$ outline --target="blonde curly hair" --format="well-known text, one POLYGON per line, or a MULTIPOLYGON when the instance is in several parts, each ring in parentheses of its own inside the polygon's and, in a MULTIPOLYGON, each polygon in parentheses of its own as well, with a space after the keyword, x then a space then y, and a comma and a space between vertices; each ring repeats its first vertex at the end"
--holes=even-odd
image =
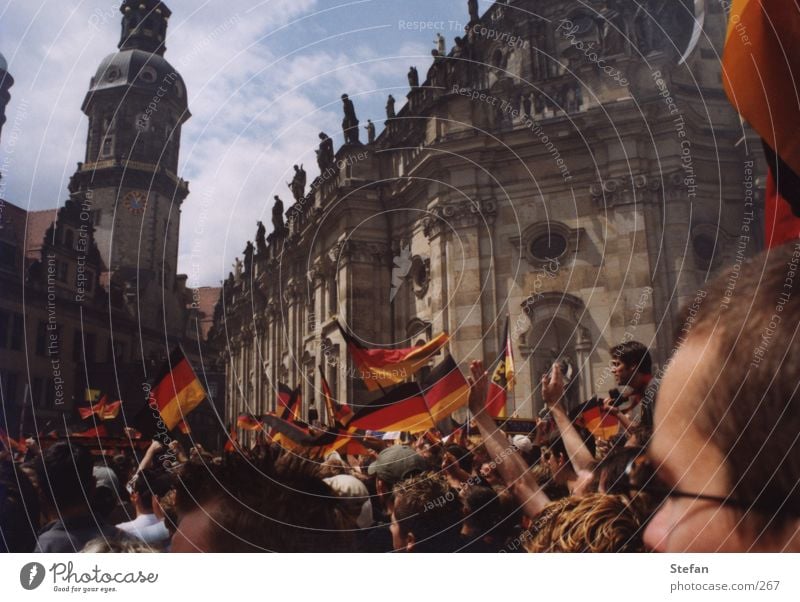
POLYGON ((642 537, 644 525, 640 515, 625 496, 596 493, 580 497, 569 497, 549 504, 538 516, 529 530, 529 537, 525 538, 525 548, 530 552, 598 552, 602 553, 615 552, 644 552, 642 537))

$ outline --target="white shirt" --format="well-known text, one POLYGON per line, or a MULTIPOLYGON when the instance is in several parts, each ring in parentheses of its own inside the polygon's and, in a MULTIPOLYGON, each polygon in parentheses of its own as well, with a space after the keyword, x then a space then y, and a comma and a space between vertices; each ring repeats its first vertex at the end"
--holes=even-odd
POLYGON ((156 515, 152 513, 138 515, 134 520, 118 524, 115 527, 135 536, 138 536, 138 532, 145 528, 161 522, 156 515))

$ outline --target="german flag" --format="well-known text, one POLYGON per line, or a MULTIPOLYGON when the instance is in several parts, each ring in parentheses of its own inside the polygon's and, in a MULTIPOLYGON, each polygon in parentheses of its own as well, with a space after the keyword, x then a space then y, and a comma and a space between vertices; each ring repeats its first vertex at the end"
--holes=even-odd
POLYGON ((329 425, 336 427, 342 427, 347 425, 353 414, 352 409, 346 404, 339 404, 334 398, 324 374, 323 366, 320 364, 319 368, 321 379, 322 392, 327 412, 329 425))
POLYGON ((501 351, 495 362, 495 366, 493 370, 487 396, 487 410, 492 418, 507 418, 507 412, 508 392, 513 390, 515 375, 512 345, 509 326, 510 321, 507 316, 503 338, 501 342, 501 351))
POLYGON ((428 363, 431 358, 448 342, 449 338, 446 333, 441 333, 426 344, 416 347, 397 349, 368 349, 360 345, 353 336, 339 323, 339 328, 346 343, 350 354, 363 381, 369 391, 375 391, 382 390, 405 381, 428 363))
POLYGON ((756 130, 763 140, 771 178, 765 203, 766 240, 772 247, 799 236, 800 234, 800 185, 800 102, 796 88, 800 78, 800 47, 797 43, 800 32, 800 9, 796 3, 783 0, 732 0, 723 59, 723 83, 729 99, 744 119, 756 130))
POLYGON ((156 384, 151 391, 150 406, 155 405, 159 411, 167 429, 172 430, 182 421, 184 417, 194 409, 206 398, 206 394, 200 382, 180 347, 176 347, 156 381, 156 384))
POLYGON ((417 383, 412 382, 398 385, 382 396, 357 409, 348 424, 349 427, 363 430, 420 432, 435 427, 433 421, 421 389, 417 383))
POLYGON ((595 437, 600 439, 607 440, 618 434, 620 426, 618 418, 605 410, 601 401, 595 396, 578 409, 579 422, 595 437))
POLYGON ((311 451, 323 457, 335 451, 353 455, 360 455, 367 454, 368 450, 360 441, 364 437, 354 429, 345 430, 340 428, 334 428, 321 432, 312 430, 306 423, 290 420, 285 420, 275 414, 269 413, 264 418, 264 423, 270 427, 271 432, 275 433, 273 440, 288 450, 296 452, 306 452, 311 451))
POLYGON ((423 384, 423 394, 434 423, 438 423, 447 418, 458 409, 467 405, 470 390, 467 382, 453 358, 448 354, 444 361, 435 367, 423 384))
POLYGON ((300 386, 293 390, 283 383, 278 383, 278 397, 277 402, 278 414, 285 420, 298 420, 301 418, 302 404, 302 396, 300 386))
POLYGON ((186 423, 183 419, 178 425, 178 429, 182 434, 187 435, 191 434, 191 429, 187 422, 186 423))
POLYGON ((262 423, 256 418, 249 414, 240 414, 237 419, 237 425, 239 429, 247 431, 256 431, 262 429, 262 423))

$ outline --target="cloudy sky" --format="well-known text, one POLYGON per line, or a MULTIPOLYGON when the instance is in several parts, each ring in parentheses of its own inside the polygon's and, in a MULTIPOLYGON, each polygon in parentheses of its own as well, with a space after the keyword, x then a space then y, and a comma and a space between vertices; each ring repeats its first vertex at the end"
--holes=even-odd
MULTIPOLYGON (((173 13, 168 29, 166 58, 180 71, 187 85, 192 118, 183 129, 179 175, 190 182, 191 193, 182 210, 180 271, 190 275, 190 285, 218 285, 255 231, 257 219, 269 223, 272 195, 292 198, 286 186, 294 163, 304 163, 311 181, 317 172, 314 151, 319 130, 341 138, 341 93, 350 93, 362 124, 371 117, 381 130, 386 96, 393 93, 400 109, 408 89, 406 74, 410 65, 417 65, 422 78, 430 62, 435 32, 411 29, 413 22, 444 21, 449 48, 467 20, 467 0, 166 0, 173 13)), ((102 58, 116 50, 120 32, 119 0, 0 0, 0 48, 15 80, 0 148, 4 170, 1 197, 29 209, 48 209, 64 204, 68 179, 84 156, 88 120, 79 110, 90 80, 102 58)), ((491 2, 480 2, 483 12, 491 2)))

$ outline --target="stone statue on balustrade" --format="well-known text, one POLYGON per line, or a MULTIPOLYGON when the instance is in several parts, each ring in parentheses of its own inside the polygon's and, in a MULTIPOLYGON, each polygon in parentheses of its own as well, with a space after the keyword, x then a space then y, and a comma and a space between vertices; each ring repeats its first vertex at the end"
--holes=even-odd
POLYGON ((343 94, 341 97, 343 104, 344 118, 342 123, 342 127, 344 136, 345 144, 359 144, 360 142, 359 121, 356 115, 354 106, 347 94, 343 94))
POLYGON ((321 141, 318 149, 316 152, 318 165, 321 173, 323 173, 329 168, 333 166, 335 160, 333 143, 332 139, 323 132, 319 133, 319 138, 321 141))

